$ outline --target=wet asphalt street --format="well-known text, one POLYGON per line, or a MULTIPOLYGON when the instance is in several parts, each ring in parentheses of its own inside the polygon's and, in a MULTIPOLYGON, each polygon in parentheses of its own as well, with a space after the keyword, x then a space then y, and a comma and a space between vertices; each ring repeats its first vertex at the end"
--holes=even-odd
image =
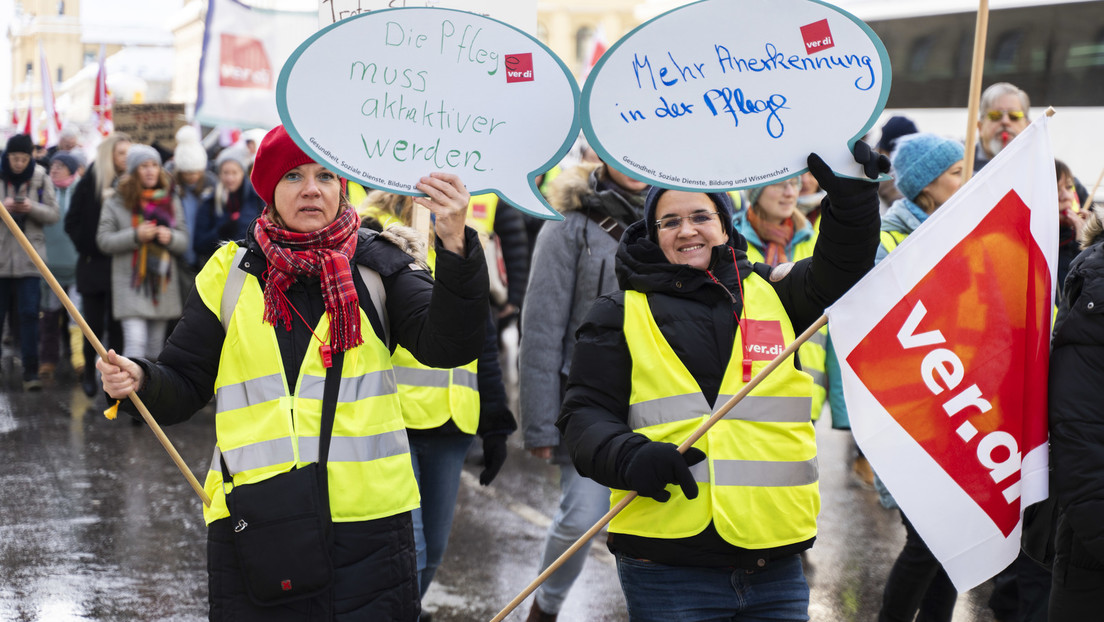
MULTIPOLYGON (((87 399, 73 380, 57 379, 42 392, 25 394, 5 375, 0 396, 0 621, 193 621, 206 619, 205 531, 198 498, 145 424, 136 427, 123 417, 111 422, 102 417, 103 398, 87 399)), ((508 463, 490 489, 477 485, 478 465, 466 465, 449 551, 424 604, 436 622, 489 620, 537 575, 544 532, 557 502, 556 469, 524 453, 515 434, 508 463)), ((806 558, 812 591, 811 618, 817 621, 875 620, 882 586, 905 535, 896 513, 881 509, 874 494, 851 479, 848 463, 849 435, 818 423, 823 504, 818 541, 806 558)), ((559 619, 563 621, 627 621, 611 554, 598 542, 559 619)), ((213 413, 206 409, 186 423, 164 430, 201 482, 207 469, 214 440, 213 413)), ((984 585, 960 597, 955 622, 987 622, 994 619, 984 605, 990 586, 984 585)), ((530 605, 528 600, 507 620, 523 621, 530 605)))

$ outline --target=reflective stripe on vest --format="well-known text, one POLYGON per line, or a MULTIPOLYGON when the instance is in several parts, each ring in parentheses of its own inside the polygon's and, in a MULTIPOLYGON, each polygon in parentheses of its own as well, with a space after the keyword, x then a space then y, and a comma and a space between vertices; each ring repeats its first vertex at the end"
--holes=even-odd
MULTIPOLYGON (((638 498, 610 522, 609 531, 655 538, 682 538, 698 534, 712 522, 725 541, 744 548, 769 548, 804 541, 816 535, 816 518, 820 506, 815 435, 809 416, 809 396, 813 386, 809 375, 795 368, 792 357, 784 361, 694 445, 707 455, 707 460, 690 469, 699 483, 699 496, 688 501, 678 486, 667 486, 672 498, 663 504, 648 498, 638 498)), ((656 325, 646 295, 630 290, 625 295, 624 333, 632 360, 629 418, 633 430, 653 440, 681 444, 712 412, 699 386, 656 325)), ((770 284, 754 274, 743 281, 748 320, 778 323, 784 344, 794 341, 794 332, 784 308, 770 284)), ((742 335, 738 331, 716 403, 717 408, 742 389, 742 335)), ((753 376, 770 364, 770 360, 752 362, 753 376)), ((625 491, 612 490, 611 506, 626 495, 625 491)))
MULTIPOLYGON (((258 279, 247 275, 233 306, 228 305, 227 275, 240 271, 235 261, 236 245, 230 244, 219 249, 196 278, 196 291, 207 307, 219 316, 226 330, 216 381, 216 436, 236 487, 262 481, 301 465, 317 461, 325 370, 317 348, 308 348, 300 368, 296 387, 288 388, 274 327, 263 322, 264 300, 258 279), (222 317, 222 310, 229 307, 229 317, 222 317)), ((418 495, 388 350, 378 338, 362 309, 358 309, 365 343, 345 353, 327 468, 331 514, 335 522, 363 521, 393 515, 418 507, 418 495)), ((224 486, 218 450, 204 485, 213 502, 203 511, 207 523, 227 516, 225 494, 233 494, 231 486, 224 486)), ((325 313, 313 331, 319 335, 328 335, 329 317, 325 313)))
MULTIPOLYGON (((401 346, 397 346, 392 356, 402 408, 403 417, 407 427, 413 429, 430 429, 439 427, 452 418, 463 433, 474 434, 478 427, 479 405, 476 362, 454 369, 431 368, 420 363, 411 353, 401 346)), ((496 194, 474 196, 468 208, 471 214, 476 197, 484 201, 484 208, 477 211, 483 216, 490 212, 490 226, 493 226, 494 210, 498 200, 496 194)), ((394 215, 373 206, 368 208, 367 213, 376 218, 386 227, 401 223, 394 215)), ((427 253, 427 262, 432 271, 435 266, 435 252, 431 245, 427 253)))

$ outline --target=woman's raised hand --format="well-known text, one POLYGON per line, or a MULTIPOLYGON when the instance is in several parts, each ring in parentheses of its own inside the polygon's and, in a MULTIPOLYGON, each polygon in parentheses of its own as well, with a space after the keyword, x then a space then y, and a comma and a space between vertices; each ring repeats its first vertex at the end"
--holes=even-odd
POLYGON ((425 197, 413 197, 414 202, 427 208, 435 215, 435 234, 446 249, 460 255, 465 255, 464 230, 467 211, 470 196, 460 178, 453 174, 436 172, 420 179, 417 189, 425 194, 425 197))

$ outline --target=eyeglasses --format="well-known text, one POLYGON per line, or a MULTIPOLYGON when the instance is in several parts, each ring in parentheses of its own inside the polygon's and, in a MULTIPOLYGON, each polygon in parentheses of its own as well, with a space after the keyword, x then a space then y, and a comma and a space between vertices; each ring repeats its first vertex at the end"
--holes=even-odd
POLYGON ((800 189, 802 185, 802 181, 800 176, 798 176, 768 185, 771 186, 778 187, 783 189, 787 186, 795 188, 800 189))
POLYGON ((1025 113, 1020 110, 1011 110, 1007 111, 1003 110, 991 110, 986 113, 987 118, 991 121, 1000 121, 1006 114, 1011 121, 1019 121, 1025 119, 1025 113))
POLYGON ((681 227, 683 219, 688 219, 693 226, 701 226, 710 222, 714 216, 720 215, 715 211, 713 212, 696 212, 685 217, 673 216, 669 216, 655 221, 655 224, 659 229, 673 231, 677 230, 681 227))

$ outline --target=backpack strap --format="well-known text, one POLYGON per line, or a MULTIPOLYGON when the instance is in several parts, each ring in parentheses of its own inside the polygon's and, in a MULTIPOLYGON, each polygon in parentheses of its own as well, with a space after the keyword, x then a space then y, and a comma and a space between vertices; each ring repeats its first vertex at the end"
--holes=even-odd
POLYGON ((224 287, 220 308, 220 317, 224 330, 228 330, 229 325, 246 280, 248 274, 239 267, 247 252, 246 247, 239 247, 233 259, 224 287))
POLYGON ((390 331, 389 320, 386 309, 386 291, 380 275, 378 272, 362 265, 357 266, 362 281, 368 290, 370 295, 371 301, 382 324, 384 333, 384 345, 390 348, 390 331))

